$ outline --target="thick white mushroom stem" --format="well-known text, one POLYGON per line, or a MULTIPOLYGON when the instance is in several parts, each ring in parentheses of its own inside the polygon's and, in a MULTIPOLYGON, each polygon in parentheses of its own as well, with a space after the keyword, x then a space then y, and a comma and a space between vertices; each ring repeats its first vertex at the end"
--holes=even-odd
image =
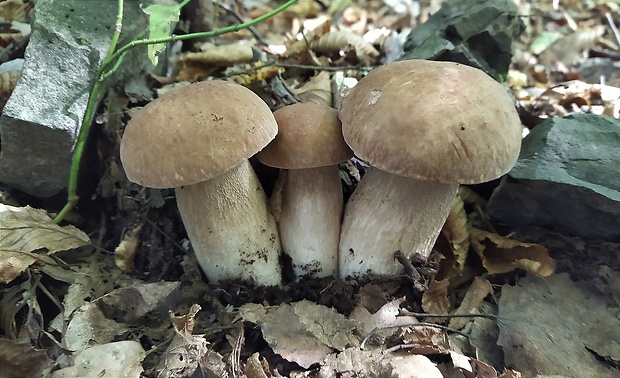
POLYGON ((394 252, 399 251, 409 258, 417 252, 428 258, 450 209, 458 188, 458 184, 443 184, 434 182, 417 180, 395 175, 373 168, 365 174, 346 205, 339 247, 339 265, 340 277, 355 276, 371 273, 382 275, 391 275, 402 274, 403 266, 394 259, 394 252))
POLYGON ((198 261, 209 280, 216 281, 227 279, 241 279, 254 282, 259 285, 277 285, 281 283, 281 270, 279 260, 281 248, 275 220, 269 210, 266 195, 250 163, 246 160, 238 166, 212 179, 193 185, 176 188, 176 196, 180 212, 198 261))
POLYGON ((338 246, 343 207, 343 197, 338 166, 334 165, 318 168, 282 170, 277 187, 282 189, 280 193, 273 194, 280 197, 280 205, 278 223, 283 252, 291 256, 295 277, 299 278, 304 275, 310 275, 315 277, 338 276, 338 246))

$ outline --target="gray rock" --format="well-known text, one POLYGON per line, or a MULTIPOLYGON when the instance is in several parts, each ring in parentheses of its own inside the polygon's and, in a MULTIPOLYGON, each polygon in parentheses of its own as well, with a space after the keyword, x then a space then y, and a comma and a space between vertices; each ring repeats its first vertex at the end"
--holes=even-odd
MULTIPOLYGON (((115 25, 117 9, 117 1, 51 0, 39 0, 35 9, 31 38, 25 54, 25 61, 20 79, 0 118, 0 181, 35 196, 46 197, 56 194, 66 187, 72 153, 92 86, 99 66, 108 49, 115 25)), ((125 0, 123 34, 128 41, 146 28, 147 18, 139 8, 139 0, 125 0)), ((108 83, 130 75, 136 75, 148 62, 142 49, 138 49, 144 58, 136 57, 136 51, 130 52, 121 66, 121 71, 111 78, 108 83)))
POLYGON ((489 0, 483 1, 461 0, 450 0, 443 4, 440 10, 434 14, 425 22, 411 31, 404 46, 405 52, 399 60, 418 59, 453 61, 469 65, 481 69, 495 78, 500 78, 506 75, 512 58, 512 42, 526 29, 517 8, 512 0, 489 0))
POLYGON ((521 153, 516 165, 503 180, 490 199, 486 212, 492 217, 510 225, 534 225, 563 230, 583 238, 620 242, 620 120, 611 117, 592 115, 573 115, 563 118, 555 118, 541 123, 524 139, 521 153))

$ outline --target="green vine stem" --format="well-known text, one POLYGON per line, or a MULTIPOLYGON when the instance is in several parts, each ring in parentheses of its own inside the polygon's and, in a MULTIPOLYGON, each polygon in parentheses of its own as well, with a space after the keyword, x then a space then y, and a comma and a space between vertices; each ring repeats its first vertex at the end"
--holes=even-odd
MULTIPOLYGON (((114 34, 108 51, 98 71, 97 78, 91 91, 74 150, 70 169, 68 185, 68 201, 54 219, 55 223, 60 223, 78 202, 77 189, 79 168, 96 106, 103 87, 104 80, 112 74, 119 66, 126 52, 137 46, 186 40, 197 38, 209 38, 241 30, 255 25, 276 15, 297 2, 299 0, 289 0, 284 4, 261 16, 247 22, 207 32, 193 33, 179 36, 173 35, 167 38, 135 40, 115 51, 121 33, 123 17, 123 0, 118 0, 118 10, 114 34)), ((179 6, 179 10, 190 1, 185 0, 179 6)))

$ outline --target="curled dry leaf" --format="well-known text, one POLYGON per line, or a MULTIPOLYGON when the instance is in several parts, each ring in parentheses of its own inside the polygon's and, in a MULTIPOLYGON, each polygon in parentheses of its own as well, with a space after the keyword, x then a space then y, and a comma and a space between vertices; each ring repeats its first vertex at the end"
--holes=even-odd
POLYGON ((461 185, 458 189, 458 194, 459 196, 465 204, 476 205, 481 207, 485 207, 488 201, 471 189, 466 186, 461 185))
POLYGON ((204 335, 196 335, 192 334, 195 323, 195 317, 202 307, 194 303, 191 307, 187 315, 177 316, 171 316, 171 321, 174 327, 175 336, 162 357, 158 369, 158 377, 169 378, 184 376, 190 376, 199 366, 203 372, 203 376, 227 376, 225 373, 225 364, 221 355, 214 351, 208 349, 208 343, 205 339, 204 335))
POLYGON ((180 60, 182 65, 176 79, 178 81, 188 81, 193 82, 199 79, 207 76, 215 70, 222 67, 228 67, 240 63, 248 63, 252 61, 253 57, 253 53, 251 45, 247 44, 230 44, 226 45, 205 47, 205 50, 200 52, 191 52, 183 55, 180 60))
POLYGON ((330 107, 332 106, 332 95, 330 73, 323 71, 309 80, 309 81, 299 88, 294 90, 294 93, 304 102, 312 102, 330 107))
POLYGON ((315 28, 306 32, 301 39, 297 40, 288 46, 286 50, 281 56, 283 58, 287 58, 299 55, 301 53, 309 48, 309 44, 318 39, 325 34, 329 32, 331 24, 328 20, 324 20, 326 21, 322 23, 315 28))
POLYGON ((530 273, 540 276, 549 276, 554 272, 555 266, 555 260, 550 257, 547 250, 544 246, 537 244, 526 243, 508 238, 500 235, 469 227, 469 231, 471 236, 470 240, 473 248, 480 257, 485 268, 492 274, 508 272, 518 268, 524 269, 530 273))
POLYGON ((135 255, 140 242, 140 232, 142 228, 142 224, 136 224, 126 232, 120 244, 114 249, 116 266, 123 271, 128 271, 132 269, 135 255))
POLYGON ((261 361, 259 358, 259 353, 255 353, 249 357, 246 363, 244 370, 244 374, 249 378, 267 378, 271 376, 269 373, 269 366, 267 362, 264 358, 261 361))
POLYGON ((0 253, 0 283, 9 283, 34 262, 57 252, 77 248, 89 244, 89 238, 84 232, 70 225, 62 227, 55 223, 44 210, 28 207, 16 207, 0 204, 0 253))
POLYGON ((310 47, 316 52, 324 54, 329 54, 334 53, 351 48, 354 50, 359 61, 366 65, 370 65, 379 55, 379 51, 375 49, 373 45, 360 36, 352 33, 337 31, 333 31, 325 34, 310 44, 310 47))
POLYGON ((464 208, 464 202, 461 196, 457 195, 454 199, 449 213, 442 230, 442 234, 448 242, 453 257, 446 256, 447 260, 452 262, 448 268, 447 261, 444 264, 442 261, 442 269, 446 276, 461 274, 466 260, 470 244, 469 239, 469 232, 467 226, 467 215, 464 208))
POLYGON ((447 354, 451 349, 448 338, 446 336, 445 330, 436 327, 426 326, 416 326, 411 328, 403 336, 403 340, 406 345, 409 352, 413 354, 420 354, 424 355, 431 354, 447 354))

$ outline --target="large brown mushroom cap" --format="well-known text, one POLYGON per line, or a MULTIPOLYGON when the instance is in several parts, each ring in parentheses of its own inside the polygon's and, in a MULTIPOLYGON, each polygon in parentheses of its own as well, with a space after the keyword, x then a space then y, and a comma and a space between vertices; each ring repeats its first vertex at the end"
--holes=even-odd
POLYGON ((448 183, 477 183, 492 180, 506 173, 515 163, 519 153, 521 141, 521 126, 513 102, 502 86, 482 71, 458 63, 415 60, 408 60, 391 63, 373 70, 354 87, 344 99, 340 112, 345 140, 357 155, 373 166, 394 174, 412 178, 448 183))
POLYGON ((148 104, 130 120, 125 130, 120 149, 121 157, 126 174, 130 181, 153 188, 167 188, 193 184, 207 180, 237 166, 260 150, 272 140, 277 133, 277 125, 270 109, 257 95, 243 86, 223 81, 207 81, 193 84, 163 96, 148 104))
POLYGON ((314 103, 299 103, 278 109, 274 114, 279 130, 278 134, 274 140, 257 155, 258 159, 264 164, 277 168, 294 169, 314 168, 338 164, 347 160, 353 156, 353 152, 345 142, 342 135, 342 127, 336 109, 314 103))

